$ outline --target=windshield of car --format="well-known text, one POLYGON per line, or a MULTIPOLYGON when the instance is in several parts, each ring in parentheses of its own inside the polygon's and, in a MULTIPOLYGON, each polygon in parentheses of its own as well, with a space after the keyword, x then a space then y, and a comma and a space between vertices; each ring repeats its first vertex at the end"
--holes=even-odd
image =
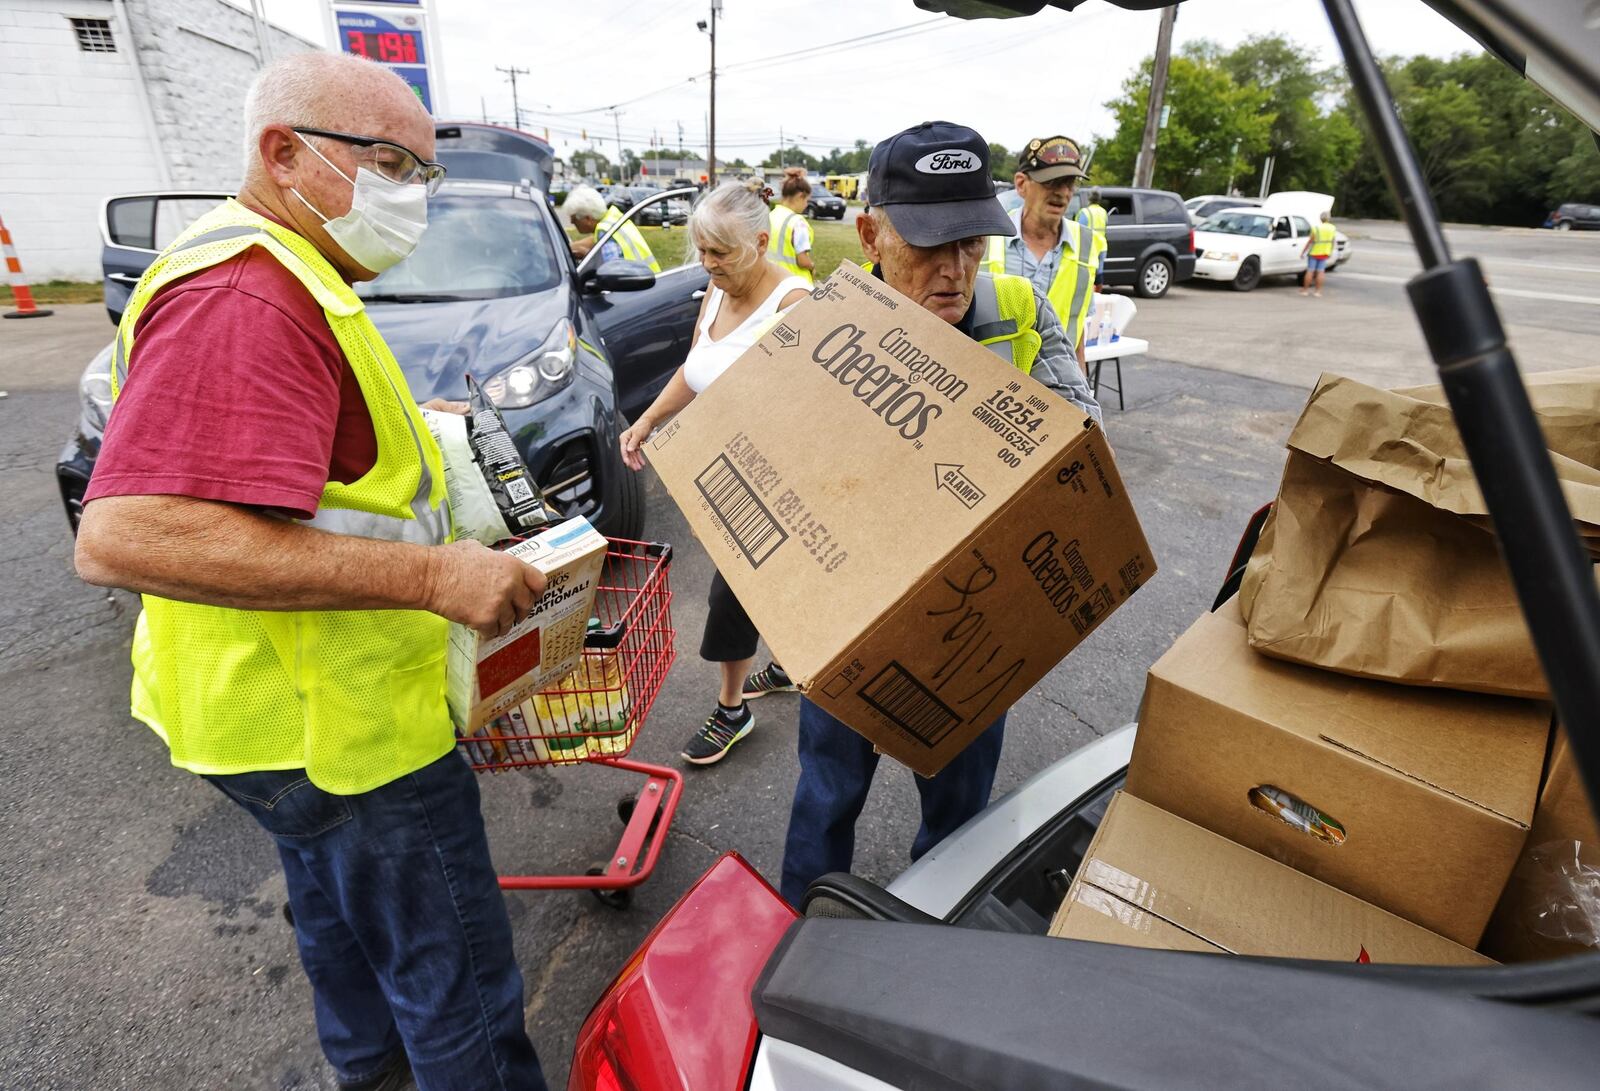
POLYGON ((1271 217, 1258 213, 1233 211, 1225 211, 1205 221, 1202 226, 1204 230, 1225 234, 1239 235, 1266 239, 1270 236, 1271 217))
POLYGON ((526 198, 466 196, 438 196, 428 202, 429 225, 413 255, 371 281, 356 286, 357 294, 368 301, 401 303, 509 297, 547 290, 559 283, 561 268, 552 237, 536 204, 526 198))

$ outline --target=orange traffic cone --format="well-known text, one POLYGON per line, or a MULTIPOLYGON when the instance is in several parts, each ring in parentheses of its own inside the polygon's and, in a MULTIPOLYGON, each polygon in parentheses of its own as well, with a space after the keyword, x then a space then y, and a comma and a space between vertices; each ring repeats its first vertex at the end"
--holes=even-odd
POLYGON ((38 308, 25 280, 8 231, 0 219, 0 250, 3 254, 9 277, 9 284, 17 306, 16 310, 4 313, 1 317, 8 319, 50 316, 51 310, 38 308))

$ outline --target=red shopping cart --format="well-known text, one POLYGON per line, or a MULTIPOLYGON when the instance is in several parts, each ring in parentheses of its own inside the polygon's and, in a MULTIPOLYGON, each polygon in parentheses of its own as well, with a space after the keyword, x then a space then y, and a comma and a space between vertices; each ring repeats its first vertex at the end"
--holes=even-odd
POLYGON ((587 889, 606 905, 621 909, 630 904, 632 889, 647 879, 655 866, 681 794, 683 776, 675 769, 630 760, 628 756, 675 657, 669 577, 671 546, 611 538, 581 661, 571 674, 459 743, 476 772, 494 772, 539 765, 601 764, 642 775, 646 780, 636 795, 621 798, 616 810, 625 827, 620 841, 606 864, 590 867, 585 875, 501 875, 502 890, 587 889))

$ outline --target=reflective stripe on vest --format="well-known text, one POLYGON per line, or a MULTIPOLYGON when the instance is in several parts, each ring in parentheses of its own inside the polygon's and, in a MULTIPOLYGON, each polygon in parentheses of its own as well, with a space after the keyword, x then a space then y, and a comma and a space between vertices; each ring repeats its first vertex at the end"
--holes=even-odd
POLYGON ((798 251, 795 246, 792 228, 798 214, 780 203, 769 211, 769 232, 768 259, 793 275, 798 276, 810 283, 814 283, 812 272, 801 267, 798 262, 798 251))
POLYGON ((661 272, 661 268, 644 238, 632 222, 623 222, 623 213, 614 206, 610 206, 603 217, 598 222, 593 234, 597 244, 613 224, 621 223, 621 227, 612 237, 612 241, 618 242, 624 259, 646 263, 657 275, 661 272))
POLYGON ((981 272, 976 279, 971 307, 971 326, 974 338, 1024 374, 1030 373, 1042 345, 1042 339, 1036 330, 1037 315, 1033 285, 1026 277, 981 272))
MULTIPOLYGON (((174 764, 203 774, 305 768, 311 781, 329 792, 352 794, 380 786, 435 761, 455 744, 444 696, 447 622, 423 611, 251 611, 195 604, 146 595, 134 636, 133 713, 166 740, 174 764)), ((400 370, 359 299, 322 255, 295 233, 230 201, 200 219, 151 264, 130 297, 118 333, 112 369, 113 402, 137 367, 136 325, 147 304, 169 283, 259 246, 292 273, 318 303, 362 391, 378 444, 373 468, 352 483, 327 482, 310 526, 339 533, 426 544, 446 543, 451 537, 441 457, 400 370)))
POLYGON ((1331 223, 1321 222, 1313 225, 1311 231, 1312 243, 1309 256, 1316 258, 1326 258, 1332 255, 1335 247, 1336 231, 1331 223))
MULTIPOLYGON (((1063 229, 1068 238, 1070 253, 1060 253, 1057 269, 1046 295, 1060 320, 1074 350, 1082 344, 1089 308, 1089 303, 1102 247, 1093 233, 1076 221, 1063 219, 1063 229)), ((992 274, 1021 275, 1022 261, 1019 253, 1012 262, 1008 236, 990 236, 983 267, 992 274), (1008 264, 1016 267, 1008 270, 1008 264)))

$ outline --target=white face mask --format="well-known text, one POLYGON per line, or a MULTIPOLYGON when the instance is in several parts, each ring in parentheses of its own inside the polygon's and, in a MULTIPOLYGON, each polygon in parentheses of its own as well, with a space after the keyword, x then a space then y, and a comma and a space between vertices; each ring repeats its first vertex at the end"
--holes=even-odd
MULTIPOLYGON (((335 219, 328 218, 295 189, 291 190, 297 198, 323 220, 328 234, 355 262, 376 273, 388 269, 411 254, 427 226, 427 186, 421 183, 407 184, 396 182, 364 167, 359 167, 352 183, 354 192, 350 212, 335 219)), ((303 143, 345 180, 352 181, 307 139, 297 133, 303 143)))

